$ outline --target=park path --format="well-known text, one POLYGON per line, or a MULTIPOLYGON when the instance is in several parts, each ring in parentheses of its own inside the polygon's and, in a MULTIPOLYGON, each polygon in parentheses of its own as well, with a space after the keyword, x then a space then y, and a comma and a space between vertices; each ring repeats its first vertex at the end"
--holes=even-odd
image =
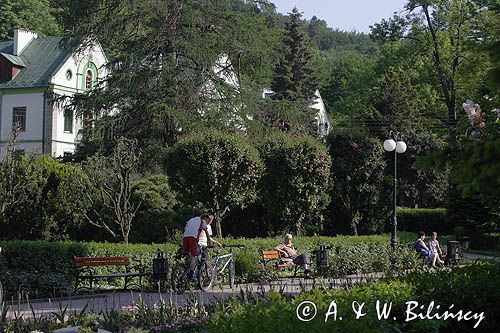
POLYGON ((54 312, 59 313, 66 308, 66 314, 78 313, 84 309, 91 312, 97 313, 113 308, 118 309, 135 304, 141 300, 145 304, 151 305, 158 302, 160 297, 168 304, 172 302, 173 306, 180 307, 196 304, 205 305, 217 301, 226 300, 232 296, 237 296, 243 293, 257 293, 266 295, 272 290, 289 294, 297 294, 305 290, 310 290, 314 287, 323 286, 329 289, 336 289, 351 284, 357 284, 380 279, 382 274, 349 275, 345 278, 329 279, 318 278, 314 279, 294 278, 283 278, 276 281, 261 283, 239 284, 232 289, 227 286, 218 285, 208 292, 203 292, 199 290, 187 291, 180 295, 168 292, 124 291, 116 291, 55 299, 35 300, 28 302, 10 302, 7 318, 13 318, 21 316, 26 317, 49 315, 54 312))

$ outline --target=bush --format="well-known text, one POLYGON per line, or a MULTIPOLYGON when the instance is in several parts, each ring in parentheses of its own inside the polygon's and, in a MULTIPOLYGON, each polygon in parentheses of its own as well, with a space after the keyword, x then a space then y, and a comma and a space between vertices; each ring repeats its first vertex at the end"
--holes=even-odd
MULTIPOLYGON (((494 332, 499 325, 500 309, 497 304, 500 293, 498 286, 500 282, 500 262, 488 262, 434 273, 415 273, 403 278, 378 281, 338 290, 317 289, 295 296, 286 296, 271 292, 268 299, 258 299, 251 302, 232 301, 213 315, 209 327, 210 332, 317 332, 470 332, 478 320, 476 319, 459 321, 455 319, 441 320, 428 320, 420 319, 406 322, 406 301, 416 301, 421 305, 428 306, 432 300, 442 309, 437 311, 435 305, 433 313, 443 314, 454 303, 454 308, 449 312, 454 313, 459 311, 477 313, 484 312, 485 319, 479 324, 478 329, 484 332, 494 332), (309 322, 299 321, 296 316, 296 307, 304 301, 313 301, 317 308, 317 316, 309 322), (378 320, 375 304, 378 299, 382 304, 392 302, 390 317, 386 320, 378 320), (367 315, 356 319, 351 307, 354 301, 365 304, 362 311, 367 315), (325 315, 333 299, 337 304, 338 316, 335 322, 332 314, 325 323, 325 315)), ((425 314, 426 308, 422 308, 419 312, 425 314)))
POLYGON ((384 153, 379 141, 363 133, 339 131, 330 133, 328 138, 329 152, 332 159, 331 176, 333 184, 331 191, 331 202, 328 208, 329 220, 325 227, 325 231, 330 235, 337 234, 374 234, 382 231, 385 219, 388 215, 388 207, 384 201, 384 195, 388 192, 384 191, 384 170, 385 166, 384 153))
POLYGON ((488 233, 484 234, 478 233, 473 233, 470 237, 470 247, 477 250, 496 251, 500 251, 500 233, 488 233))
MULTIPOLYGON (((105 257, 110 256, 130 256, 134 263, 143 264, 148 271, 152 271, 152 262, 157 248, 165 250, 170 263, 174 261, 181 243, 178 239, 169 239, 167 244, 125 244, 88 242, 6 241, 0 242, 2 253, 0 257, 0 280, 5 281, 5 290, 10 293, 21 291, 42 296, 52 296, 69 291, 74 282, 75 276, 73 256, 105 257)), ((401 271, 415 266, 415 254, 408 250, 398 251, 395 255, 389 248, 390 235, 373 236, 305 237, 294 237, 295 244, 300 252, 313 254, 319 244, 330 244, 331 269, 327 273, 331 276, 344 276, 344 275, 383 271, 390 272, 396 269, 401 271)), ((274 269, 270 271, 265 270, 260 263, 259 249, 271 249, 281 242, 282 238, 230 239, 223 239, 224 244, 243 244, 244 248, 234 250, 236 269, 239 281, 252 282, 267 278, 271 275, 277 273, 274 269)), ((96 267, 97 273, 111 273, 116 271, 116 267, 96 267)), ((401 233, 400 238, 402 244, 413 240, 414 236, 401 233)), ((114 285, 123 284, 122 280, 110 281, 114 285)))
POLYGON ((269 215, 280 223, 273 226, 275 231, 282 227, 293 230, 299 235, 306 229, 315 230, 314 226, 319 226, 321 221, 321 212, 330 201, 327 191, 329 184, 329 177, 331 160, 325 147, 309 137, 294 137, 281 134, 269 137, 259 148, 262 159, 266 167, 265 171, 260 181, 259 186, 261 190, 261 203, 266 209, 269 215))
POLYGON ((221 221, 229 211, 237 207, 246 207, 257 198, 257 183, 261 175, 263 167, 257 150, 250 145, 242 135, 231 135, 218 132, 210 132, 184 138, 177 143, 168 153, 166 157, 167 170, 170 176, 171 184, 179 192, 182 202, 196 206, 201 205, 214 213, 216 234, 220 237, 222 232, 221 221))
POLYGON ((415 232, 424 231, 429 234, 434 231, 443 234, 449 234, 453 233, 453 227, 448 223, 447 212, 445 208, 436 208, 432 209, 420 208, 400 208, 397 210, 398 222, 398 226, 401 230, 415 232))

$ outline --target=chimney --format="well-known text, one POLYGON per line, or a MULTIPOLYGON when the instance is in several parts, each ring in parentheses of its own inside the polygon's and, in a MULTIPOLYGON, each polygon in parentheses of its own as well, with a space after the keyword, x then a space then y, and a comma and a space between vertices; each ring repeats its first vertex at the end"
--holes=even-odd
POLYGON ((15 28, 14 31, 14 43, 13 54, 17 56, 19 56, 24 49, 30 42, 32 39, 36 39, 37 38, 37 34, 38 33, 23 29, 15 28))

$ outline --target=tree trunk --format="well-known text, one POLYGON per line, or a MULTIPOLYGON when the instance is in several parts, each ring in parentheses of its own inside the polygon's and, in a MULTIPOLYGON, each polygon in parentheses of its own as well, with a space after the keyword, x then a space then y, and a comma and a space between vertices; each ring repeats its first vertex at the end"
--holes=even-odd
POLYGON ((222 235, 221 220, 220 216, 217 212, 214 217, 216 226, 217 236, 217 237, 222 238, 222 235))

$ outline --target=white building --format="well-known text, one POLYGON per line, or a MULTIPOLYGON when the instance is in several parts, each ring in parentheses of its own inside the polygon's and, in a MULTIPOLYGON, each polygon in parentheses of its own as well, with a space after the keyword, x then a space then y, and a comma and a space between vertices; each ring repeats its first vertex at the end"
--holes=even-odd
POLYGON ((50 37, 38 38, 36 33, 21 29, 14 29, 14 40, 0 42, 0 158, 6 154, 6 144, 11 136, 13 128, 17 126, 20 131, 15 148, 24 153, 43 153, 58 157, 73 153, 80 138, 83 125, 81 118, 77 117, 71 109, 64 108, 65 103, 73 94, 90 89, 107 74, 103 65, 108 61, 101 47, 97 42, 76 53, 76 48, 62 43, 63 37, 50 37))
MULTIPOLYGON (((316 89, 313 100, 309 106, 310 108, 318 110, 315 118, 317 123, 317 131, 319 138, 326 139, 331 129, 331 125, 328 116, 323 100, 318 89, 316 89)), ((273 97, 274 93, 271 89, 265 88, 262 93, 262 98, 268 98, 273 97)))

